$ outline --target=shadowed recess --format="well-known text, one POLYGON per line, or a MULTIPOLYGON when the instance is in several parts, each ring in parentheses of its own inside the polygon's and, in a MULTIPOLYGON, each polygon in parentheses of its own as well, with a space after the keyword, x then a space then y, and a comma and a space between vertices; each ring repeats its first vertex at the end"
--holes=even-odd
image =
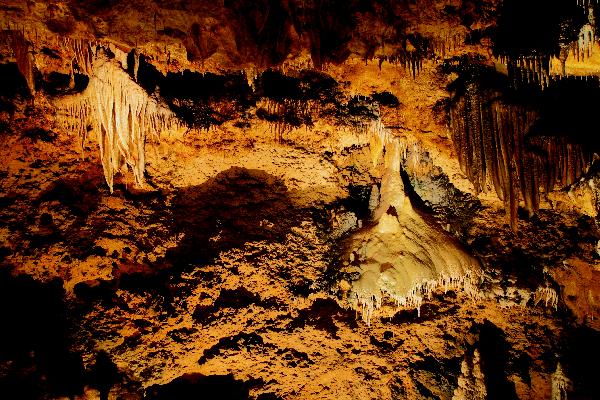
POLYGON ((250 400, 249 391, 250 383, 235 379, 232 375, 213 375, 206 376, 199 374, 186 374, 164 385, 154 385, 147 389, 145 399, 152 400, 197 400, 206 399, 206 400, 219 398, 225 400, 250 400))
POLYGON ((265 172, 238 167, 232 167, 210 179, 200 186, 184 188, 177 193, 173 202, 173 228, 182 238, 177 247, 168 252, 167 258, 177 265, 182 265, 209 262, 222 251, 241 246, 246 242, 263 240, 274 241, 283 241, 290 229, 304 211, 295 207, 290 198, 285 184, 279 179, 265 172))

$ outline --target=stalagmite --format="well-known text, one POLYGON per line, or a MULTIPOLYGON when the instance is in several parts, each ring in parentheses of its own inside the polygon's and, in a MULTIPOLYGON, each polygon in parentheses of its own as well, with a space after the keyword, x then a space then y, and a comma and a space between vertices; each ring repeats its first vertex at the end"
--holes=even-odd
POLYGON ((567 392, 570 388, 571 384, 570 380, 566 377, 563 371, 562 366, 558 362, 556 370, 552 375, 551 381, 552 383, 551 400, 567 400, 567 392))
POLYGON ((472 357, 465 356, 461 364, 461 374, 458 379, 458 385, 453 393, 452 400, 485 400, 487 397, 487 391, 484 376, 481 367, 481 363, 479 351, 475 349, 472 357))
POLYGON ((161 132, 175 126, 177 122, 172 112, 152 98, 140 87, 136 85, 119 65, 99 51, 85 69, 93 72, 88 86, 82 94, 62 99, 56 104, 63 113, 59 118, 65 128, 78 134, 85 140, 88 126, 92 126, 98 140, 105 179, 112 193, 115 175, 125 166, 132 171, 136 185, 143 186, 145 167, 145 144, 148 137, 158 139, 161 132))
POLYGON ((427 220, 414 209, 405 191, 401 175, 402 147, 400 140, 396 138, 388 138, 383 145, 385 153, 385 172, 381 184, 379 204, 373 213, 373 225, 360 230, 352 237, 350 245, 352 254, 356 254, 361 271, 361 277, 353 283, 349 301, 354 308, 361 311, 364 321, 369 325, 373 313, 382 306, 385 296, 392 300, 394 310, 401 306, 415 308, 420 312, 420 307, 424 300, 436 289, 451 290, 462 290, 473 296, 477 294, 476 285, 481 277, 480 266, 478 261, 465 252, 442 228, 427 220))

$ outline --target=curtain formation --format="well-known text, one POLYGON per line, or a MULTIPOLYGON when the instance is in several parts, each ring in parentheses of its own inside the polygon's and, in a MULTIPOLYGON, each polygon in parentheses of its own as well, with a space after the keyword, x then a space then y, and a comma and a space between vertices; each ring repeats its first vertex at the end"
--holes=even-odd
POLYGON ((452 136, 462 170, 473 184, 477 192, 484 192, 489 184, 493 187, 500 200, 504 202, 512 229, 517 230, 517 212, 520 200, 524 201, 525 209, 532 215, 539 209, 540 197, 545 196, 556 187, 562 188, 572 184, 585 173, 591 162, 591 156, 585 152, 580 145, 570 143, 567 137, 535 136, 527 135, 538 118, 537 112, 524 106, 510 103, 493 93, 481 90, 476 83, 468 83, 463 95, 456 96, 451 103, 450 122, 452 136))

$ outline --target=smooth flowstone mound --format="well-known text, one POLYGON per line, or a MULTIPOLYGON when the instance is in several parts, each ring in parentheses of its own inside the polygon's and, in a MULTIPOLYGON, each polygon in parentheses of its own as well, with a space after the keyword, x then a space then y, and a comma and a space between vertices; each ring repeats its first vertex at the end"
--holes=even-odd
POLYGON ((374 223, 357 232, 350 240, 350 262, 360 267, 360 278, 354 282, 350 291, 349 303, 362 312, 363 318, 368 324, 375 310, 381 310, 386 295, 392 301, 394 311, 399 307, 414 307, 418 310, 425 299, 435 290, 460 290, 474 296, 477 292, 476 286, 480 283, 482 275, 479 262, 465 251, 456 240, 433 221, 428 220, 413 208, 409 198, 406 194, 400 173, 402 146, 398 140, 391 140, 386 146, 385 173, 381 183, 380 202, 373 215, 374 223))

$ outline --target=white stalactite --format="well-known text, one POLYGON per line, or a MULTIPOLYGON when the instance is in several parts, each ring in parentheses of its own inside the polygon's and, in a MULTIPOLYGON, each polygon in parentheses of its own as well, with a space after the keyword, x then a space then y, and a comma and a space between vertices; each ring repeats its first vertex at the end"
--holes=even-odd
POLYGON ((99 144, 101 160, 106 181, 112 193, 114 182, 114 177, 124 166, 132 171, 136 185, 142 186, 144 182, 145 162, 145 144, 148 137, 158 140, 161 131, 177 127, 177 121, 169 109, 150 96, 140 87, 133 82, 129 76, 115 61, 108 58, 100 50, 86 68, 92 72, 88 86, 83 93, 60 100, 57 104, 64 114, 59 118, 65 128, 78 134, 85 141, 88 126, 92 126, 99 144))
POLYGON ((73 63, 76 63, 79 68, 80 72, 88 76, 93 76, 93 69, 92 65, 93 61, 96 56, 97 42, 85 39, 65 37, 63 39, 64 44, 73 54, 73 63))
POLYGON ((140 57, 139 53, 136 51, 134 51, 133 58, 134 63, 133 68, 134 79, 137 83, 138 79, 138 74, 140 63, 139 64, 140 57))
POLYGON ((543 287, 539 286, 536 290, 533 296, 534 301, 534 305, 536 306, 543 301, 546 307, 550 307, 556 310, 558 306, 558 295, 556 291, 552 288, 547 286, 543 287))

